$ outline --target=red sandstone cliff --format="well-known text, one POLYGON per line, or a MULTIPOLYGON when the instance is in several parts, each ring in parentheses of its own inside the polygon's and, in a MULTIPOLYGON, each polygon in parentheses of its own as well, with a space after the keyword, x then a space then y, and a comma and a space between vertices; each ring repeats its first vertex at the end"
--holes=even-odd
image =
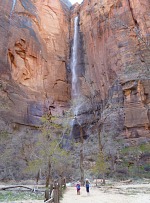
MULTIPOLYGON (((107 104, 103 110, 103 116, 106 118, 104 128, 107 133, 117 132, 116 128, 122 127, 123 136, 133 139, 132 142, 138 142, 150 138, 149 129, 150 131, 150 99, 149 101, 150 93, 150 71, 149 67, 150 61, 150 52, 149 48, 150 38, 149 39, 150 31, 150 22, 149 15, 150 3, 146 0, 119 0, 115 1, 109 0, 100 1, 96 0, 85 0, 78 8, 80 19, 80 28, 83 35, 84 47, 85 52, 84 56, 85 66, 85 77, 90 79, 94 84, 95 90, 99 90, 102 99, 107 104)), ((87 88, 83 79, 83 88, 87 93, 87 88)))
POLYGON ((128 138, 133 138, 144 139, 149 137, 150 119, 150 107, 149 76, 150 76, 149 65, 150 61, 149 40, 149 3, 147 0, 141 1, 132 0, 114 1, 106 0, 102 2, 95 0, 86 0, 80 5, 76 4, 71 9, 71 21, 69 8, 59 1, 31 1, 19 0, 14 4, 3 0, 1 3, 0 29, 1 35, 1 46, 0 50, 1 56, 0 60, 1 64, 0 70, 1 74, 1 114, 5 121, 8 120, 19 123, 33 125, 38 123, 40 117, 52 107, 55 114, 61 105, 62 109, 70 99, 70 87, 68 79, 67 67, 70 61, 70 48, 69 33, 71 25, 71 39, 73 36, 73 19, 78 14, 80 18, 80 36, 81 44, 79 54, 81 60, 79 64, 79 74, 82 85, 83 94, 87 94, 89 89, 85 79, 92 81, 95 90, 98 90, 100 94, 100 99, 105 105, 102 111, 105 118, 106 132, 110 130, 119 133, 128 138))
POLYGON ((0 19, 0 32, 1 40, 0 53, 1 93, 1 114, 4 118, 19 123, 33 125, 37 123, 39 118, 52 106, 59 108, 59 106, 64 106, 70 97, 70 88, 67 77, 67 62, 69 54, 69 9, 58 0, 44 0, 35 1, 33 0, 18 0, 16 1, 2 0, 0 10, 1 14, 0 19))
POLYGON ((54 114, 70 100, 70 86, 68 81, 67 66, 69 62, 70 50, 69 32, 71 21, 71 38, 73 35, 73 17, 79 14, 80 20, 81 47, 79 51, 80 59, 79 69, 83 69, 79 74, 82 85, 83 94, 87 94, 88 88, 85 78, 94 84, 94 89, 99 91, 100 95, 100 100, 103 104, 102 115, 105 119, 105 127, 106 132, 111 131, 115 133, 119 133, 128 138, 138 138, 138 140, 149 138, 150 120, 150 97, 149 78, 150 74, 149 67, 150 60, 149 41, 150 22, 149 17, 149 0, 132 0, 114 1, 106 0, 102 2, 95 0, 86 0, 80 5, 77 4, 72 7, 72 17, 70 21, 70 9, 58 0, 54 1, 30 1, 20 0, 11 2, 2 0, 1 3, 0 29, 1 35, 0 61, 1 83, 1 116, 5 121, 10 120, 15 123, 29 124, 33 125, 38 123, 40 117, 52 107, 53 107, 54 114))
MULTIPOLYGON (((80 27, 80 40, 79 55, 80 61, 78 65, 79 75, 82 85, 82 91, 84 95, 88 95, 90 91, 87 82, 92 83, 94 90, 99 93, 99 101, 101 108, 101 116, 104 121, 102 132, 108 139, 108 145, 110 153, 116 149, 112 142, 116 138, 124 139, 128 142, 135 144, 146 143, 150 138, 150 72, 149 68, 150 62, 149 36, 150 23, 149 16, 150 4, 148 0, 86 0, 80 5, 75 5, 71 10, 72 16, 70 20, 70 12, 67 6, 58 0, 17 0, 14 6, 15 1, 1 0, 0 11, 1 11, 0 20, 0 94, 0 132, 7 129, 11 135, 14 134, 23 136, 25 140, 33 138, 35 133, 32 129, 29 133, 26 126, 18 132, 18 127, 16 123, 24 125, 34 126, 39 124, 39 119, 44 113, 48 113, 52 107, 52 114, 61 113, 70 99, 70 74, 66 73, 69 68, 70 56, 70 35, 72 42, 73 32, 73 18, 78 14, 80 19, 79 23, 80 27), (8 125, 11 123, 13 126, 8 125)), ((93 117, 89 114, 91 110, 80 116, 88 122, 93 117)), ((91 151, 96 146, 90 146, 91 151)), ((90 155, 88 149, 86 154, 90 155)))

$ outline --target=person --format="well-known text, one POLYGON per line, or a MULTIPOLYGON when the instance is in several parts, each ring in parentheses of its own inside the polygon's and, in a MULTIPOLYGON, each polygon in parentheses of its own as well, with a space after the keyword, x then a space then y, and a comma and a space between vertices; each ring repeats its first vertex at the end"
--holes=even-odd
POLYGON ((76 185, 77 193, 77 195, 80 195, 80 182, 78 181, 76 185))
POLYGON ((88 179, 86 179, 85 182, 86 191, 89 195, 89 189, 90 183, 88 179))

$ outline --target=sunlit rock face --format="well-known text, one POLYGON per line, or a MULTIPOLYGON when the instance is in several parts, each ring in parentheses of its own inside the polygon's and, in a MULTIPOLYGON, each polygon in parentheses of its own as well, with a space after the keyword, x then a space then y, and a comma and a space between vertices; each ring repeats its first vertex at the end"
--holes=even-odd
POLYGON ((4 108, 0 109, 2 111, 5 118, 12 117, 13 122, 32 124, 37 124, 40 117, 50 109, 50 106, 57 107, 54 113, 61 112, 60 107, 65 105, 68 101, 70 97, 70 89, 67 77, 67 68, 69 49, 69 8, 64 4, 58 0, 44 0, 18 0, 16 1, 2 0, 0 9, 1 9, 0 23, 1 27, 0 32, 1 39, 0 54, 0 59, 1 67, 0 65, 1 81, 1 99, 4 104, 6 99, 8 106, 9 110, 9 113, 3 113, 8 111, 4 108))
MULTIPOLYGON (((150 127, 150 118, 149 113, 150 105, 149 98, 150 94, 149 90, 150 72, 149 68, 150 62, 150 52, 149 47, 150 39, 149 34, 150 32, 149 1, 145 0, 129 0, 117 1, 105 0, 101 1, 95 0, 91 1, 89 0, 85 0, 75 11, 80 17, 80 27, 83 37, 84 46, 85 78, 89 79, 93 84, 94 89, 99 91, 100 100, 106 105, 102 110, 105 122, 103 126, 106 134, 110 133, 114 136, 122 134, 122 137, 131 138, 139 137, 135 141, 139 142, 150 137, 149 131, 150 127)), ((83 77, 82 86, 83 94, 88 94, 89 90, 83 77)))

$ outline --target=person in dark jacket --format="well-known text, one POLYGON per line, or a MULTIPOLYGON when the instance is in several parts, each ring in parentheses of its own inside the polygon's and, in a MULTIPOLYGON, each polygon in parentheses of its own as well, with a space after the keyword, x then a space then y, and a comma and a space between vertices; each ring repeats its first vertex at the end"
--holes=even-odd
POLYGON ((90 183, 88 179, 86 179, 85 182, 86 191, 89 195, 89 191, 90 183))

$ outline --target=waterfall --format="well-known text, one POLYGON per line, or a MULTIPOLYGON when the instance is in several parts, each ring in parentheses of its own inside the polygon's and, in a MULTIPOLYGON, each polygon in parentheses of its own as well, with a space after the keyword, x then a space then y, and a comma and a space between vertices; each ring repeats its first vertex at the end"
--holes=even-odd
POLYGON ((15 8, 16 2, 18 0, 12 0, 12 6, 10 14, 10 18, 11 17, 13 12, 15 8))
POLYGON ((79 33, 79 28, 78 24, 79 18, 77 17, 79 16, 75 17, 74 22, 74 36, 73 40, 72 57, 71 65, 72 75, 72 97, 74 104, 75 102, 74 107, 74 115, 77 115, 79 108, 79 103, 80 91, 80 87, 78 73, 78 49, 79 33))

